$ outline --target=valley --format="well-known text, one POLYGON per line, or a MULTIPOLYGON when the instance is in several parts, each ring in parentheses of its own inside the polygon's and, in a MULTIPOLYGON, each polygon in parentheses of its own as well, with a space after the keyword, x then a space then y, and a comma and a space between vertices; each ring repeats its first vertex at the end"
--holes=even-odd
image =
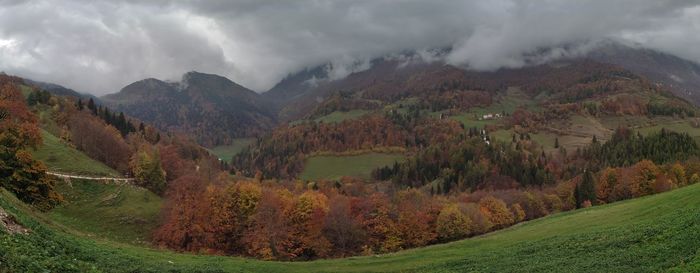
MULTIPOLYGON (((0 74, 0 159, 0 205, 4 224, 13 229, 0 228, 0 272, 549 272, 554 271, 679 272, 700 271, 699 247, 695 239, 700 235, 700 200, 700 112, 693 95, 679 95, 679 90, 636 62, 624 59, 644 53, 668 67, 681 61, 635 48, 604 48, 590 54, 520 67, 478 71, 438 61, 405 61, 395 57, 374 58, 366 68, 339 78, 328 78, 328 65, 291 74, 262 95, 219 75, 190 71, 174 82, 149 78, 125 86, 119 92, 100 97, 85 96, 64 87, 0 74), (617 51, 614 63, 600 59, 617 51)), ((404 58, 419 58, 409 51, 404 58)))

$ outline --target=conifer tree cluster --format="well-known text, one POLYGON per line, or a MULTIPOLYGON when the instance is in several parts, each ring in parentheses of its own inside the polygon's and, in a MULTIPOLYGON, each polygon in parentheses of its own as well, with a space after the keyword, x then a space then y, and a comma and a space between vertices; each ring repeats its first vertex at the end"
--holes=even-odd
POLYGON ((108 124, 113 126, 124 136, 125 136, 132 132, 136 132, 136 128, 131 122, 127 120, 123 112, 118 113, 100 105, 96 105, 93 99, 91 97, 85 107, 83 104, 82 99, 79 99, 76 105, 79 110, 82 110, 86 107, 94 115, 99 117, 103 120, 108 124))

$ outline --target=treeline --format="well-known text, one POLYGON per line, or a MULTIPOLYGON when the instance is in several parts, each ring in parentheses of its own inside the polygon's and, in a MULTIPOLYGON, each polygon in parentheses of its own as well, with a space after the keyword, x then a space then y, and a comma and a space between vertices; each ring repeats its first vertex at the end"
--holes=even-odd
POLYGON ((696 141, 689 134, 669 131, 663 128, 659 131, 645 136, 640 133, 635 133, 630 129, 621 127, 616 130, 609 141, 603 144, 596 141, 583 151, 583 155, 588 162, 593 166, 597 166, 600 168, 611 166, 609 167, 629 166, 643 160, 650 160, 658 164, 685 160, 692 156, 700 155, 700 150, 696 141))
POLYGON ((685 105, 665 103, 649 103, 647 107, 648 113, 654 115, 670 116, 689 117, 695 117, 696 115, 695 111, 692 107, 685 105))
MULTIPOLYGON (((105 122, 110 125, 116 128, 120 132, 123 137, 127 136, 130 133, 136 132, 136 128, 131 121, 127 120, 123 112, 119 112, 119 115, 114 111, 110 111, 110 109, 101 105, 96 105, 93 99, 91 97, 85 106, 80 98, 78 100, 76 105, 79 111, 83 111, 84 108, 88 108, 89 112, 96 116, 101 118, 105 122)), ((141 122, 139 128, 142 132, 144 129, 144 124, 141 122)))
POLYGON ((41 162, 34 160, 31 155, 30 149, 40 145, 42 140, 36 115, 31 112, 27 106, 18 85, 23 84, 21 79, 0 74, 0 186, 15 194, 17 198, 41 210, 49 210, 62 201, 62 197, 55 189, 55 180, 46 174, 47 167, 41 162))
POLYGON ((373 173, 373 177, 378 180, 390 180, 395 184, 407 187, 420 187, 432 182, 431 189, 433 193, 448 193, 453 190, 457 192, 468 191, 485 188, 507 188, 552 185, 556 182, 555 176, 552 172, 552 167, 548 165, 549 158, 545 154, 526 150, 523 145, 509 143, 491 142, 487 135, 479 133, 476 129, 471 129, 469 135, 461 134, 445 142, 434 143, 419 152, 414 156, 403 162, 377 169, 373 173))
POLYGON ((235 156, 232 161, 233 170, 252 177, 257 171, 262 173, 264 177, 285 179, 294 177, 302 171, 305 156, 315 152, 342 152, 352 150, 367 150, 391 147, 400 147, 409 148, 428 145, 430 143, 441 142, 462 131, 461 125, 457 121, 428 119, 422 120, 411 120, 397 124, 396 120, 382 115, 369 115, 362 118, 344 121, 339 123, 317 123, 311 122, 293 126, 281 127, 261 138, 248 149, 235 156))
POLYGON ((280 260, 303 260, 383 253, 460 239, 507 227, 521 221, 538 218, 554 212, 573 209, 574 201, 572 188, 569 184, 544 190, 479 192, 449 196, 433 196, 421 190, 409 189, 386 193, 375 190, 374 186, 347 178, 337 182, 322 182, 311 184, 235 179, 225 174, 210 176, 195 174, 184 176, 173 182, 166 195, 168 200, 163 212, 164 224, 155 232, 154 243, 181 251, 205 252, 280 260))

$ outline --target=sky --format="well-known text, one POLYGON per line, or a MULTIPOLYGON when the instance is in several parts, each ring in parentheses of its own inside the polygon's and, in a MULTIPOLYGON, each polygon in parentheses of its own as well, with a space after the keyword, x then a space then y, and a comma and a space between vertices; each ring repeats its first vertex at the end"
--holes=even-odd
POLYGON ((0 0, 0 71, 42 81, 55 83, 84 92, 100 95, 116 92, 129 83, 146 78, 179 80, 182 74, 191 70, 222 75, 255 91, 264 92, 292 72, 332 62, 331 76, 339 79, 354 71, 367 68, 369 59, 407 51, 427 52, 435 48, 453 48, 450 53, 441 57, 448 63, 478 70, 491 70, 503 67, 524 66, 533 52, 560 47, 568 50, 552 50, 549 57, 584 52, 599 40, 613 40, 670 53, 700 63, 700 1, 670 0, 538 0, 432 1, 418 0, 392 1, 388 0, 344 1, 299 0, 289 1, 253 0, 166 1, 162 0, 27 0, 0 0))

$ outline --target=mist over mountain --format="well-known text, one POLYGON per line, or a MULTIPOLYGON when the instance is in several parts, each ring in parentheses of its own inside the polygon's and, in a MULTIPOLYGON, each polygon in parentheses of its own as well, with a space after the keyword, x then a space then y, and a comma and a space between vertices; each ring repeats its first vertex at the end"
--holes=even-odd
POLYGON ((145 79, 131 84, 123 88, 117 93, 108 95, 100 98, 106 103, 121 111, 150 123, 159 128, 192 135, 204 145, 216 145, 230 143, 232 138, 256 136, 271 128, 275 120, 270 104, 263 100, 260 95, 221 76, 196 72, 188 72, 182 76, 182 80, 178 82, 168 82, 155 79, 145 79))
POLYGON ((401 51, 448 47, 453 49, 447 63, 479 70, 520 67, 527 63, 528 55, 540 49, 587 41, 612 40, 639 43, 645 47, 696 61, 700 60, 698 44, 700 9, 696 1, 619 0, 615 1, 521 1, 507 0, 485 1, 405 1, 399 4, 381 1, 305 1, 283 2, 117 1, 4 1, 0 10, 0 70, 45 82, 51 82, 100 95, 115 92, 127 84, 144 78, 177 79, 184 71, 197 70, 222 75, 258 92, 268 90, 291 73, 332 62, 332 74, 344 74, 354 65, 401 51))

